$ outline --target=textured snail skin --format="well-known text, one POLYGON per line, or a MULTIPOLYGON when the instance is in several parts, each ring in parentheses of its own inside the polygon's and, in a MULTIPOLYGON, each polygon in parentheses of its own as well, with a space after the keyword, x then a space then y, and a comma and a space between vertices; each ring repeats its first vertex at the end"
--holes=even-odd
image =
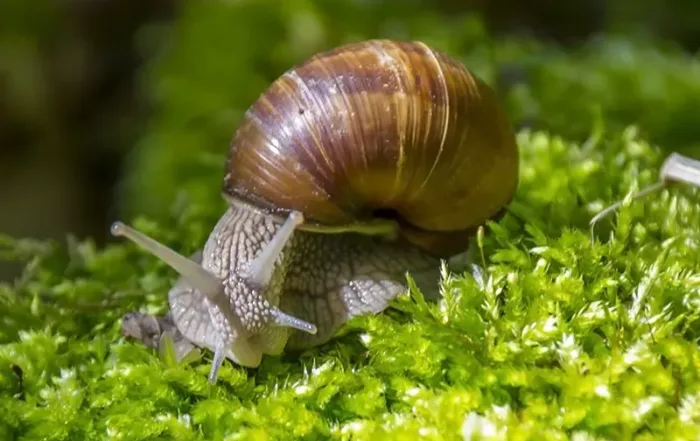
POLYGON ((392 210, 402 224, 402 233, 419 246, 440 256, 447 256, 464 247, 476 228, 500 213, 515 192, 518 176, 518 152, 513 131, 491 88, 454 59, 419 42, 371 40, 347 45, 317 55, 287 72, 271 85, 250 108, 238 129, 228 153, 224 191, 229 196, 278 214, 294 210, 302 212, 308 220, 325 225, 351 224, 372 219, 378 210, 392 210))
MULTIPOLYGON (((242 321, 248 336, 235 335, 216 305, 181 277, 169 292, 170 311, 166 317, 130 313, 123 321, 131 332, 125 333, 130 337, 142 340, 148 346, 157 348, 159 340, 158 330, 174 324, 178 332, 171 335, 177 347, 205 347, 215 352, 218 338, 224 335, 230 344, 225 356, 241 366, 256 367, 264 354, 277 355, 285 350, 300 350, 326 343, 344 323, 353 316, 381 312, 399 294, 405 291, 407 270, 427 297, 436 297, 440 266, 439 260, 404 242, 388 243, 376 238, 354 234, 329 235, 296 231, 277 260, 271 282, 264 290, 252 285, 245 279, 246 267, 271 240, 279 225, 273 218, 239 206, 231 206, 216 225, 203 251, 190 258, 225 283, 230 308, 242 321), (275 325, 269 312, 273 306, 317 326, 316 335, 275 325), (251 358, 243 358, 232 348, 240 338, 246 338, 257 353, 251 358)), ((180 357, 186 355, 186 351, 179 350, 180 357)))
MULTIPOLYGON (((240 275, 245 273, 245 265, 256 257, 273 236, 279 225, 270 218, 241 207, 231 206, 220 220, 204 250, 202 266, 226 283, 231 308, 241 319, 249 333, 252 344, 266 354, 277 355, 285 349, 302 349, 321 344, 329 340, 341 325, 355 315, 380 312, 400 293, 406 290, 406 270, 420 280, 427 276, 436 285, 439 275, 439 261, 405 244, 388 244, 373 238, 353 234, 327 235, 296 231, 277 261, 272 281, 264 292, 253 289, 240 275), (271 306, 276 306, 288 313, 316 325, 318 332, 313 335, 288 328, 275 326, 266 311, 271 306)), ((214 348, 213 337, 227 326, 220 316, 208 321, 212 306, 182 279, 169 294, 173 319, 184 336, 200 346, 214 348)), ((241 364, 232 353, 227 356, 241 364)))

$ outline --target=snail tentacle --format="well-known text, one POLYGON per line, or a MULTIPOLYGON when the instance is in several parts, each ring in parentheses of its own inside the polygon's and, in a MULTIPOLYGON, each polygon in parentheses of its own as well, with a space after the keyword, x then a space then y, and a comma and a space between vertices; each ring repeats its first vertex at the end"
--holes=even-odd
POLYGON ((210 300, 215 301, 223 295, 223 284, 216 277, 205 270, 202 266, 191 260, 179 254, 163 244, 123 223, 118 221, 112 224, 111 231, 114 236, 121 236, 125 237, 160 259, 174 269, 182 276, 189 280, 201 293, 207 296, 210 300))
POLYGON ((302 213, 294 211, 289 214, 287 219, 279 230, 275 234, 270 242, 264 247, 260 253, 248 266, 245 277, 250 284, 260 287, 267 287, 270 283, 275 266, 275 262, 279 259, 280 255, 292 236, 297 226, 301 225, 304 221, 304 217, 302 213))
POLYGON ((218 377, 218 373, 223 362, 225 357, 226 344, 221 340, 217 344, 214 352, 214 356, 211 364, 210 373, 208 377, 209 384, 215 384, 218 377))
POLYGON ((279 309, 272 307, 270 312, 274 322, 278 326, 291 328, 314 335, 318 332, 316 325, 303 320, 299 318, 286 313, 279 309))

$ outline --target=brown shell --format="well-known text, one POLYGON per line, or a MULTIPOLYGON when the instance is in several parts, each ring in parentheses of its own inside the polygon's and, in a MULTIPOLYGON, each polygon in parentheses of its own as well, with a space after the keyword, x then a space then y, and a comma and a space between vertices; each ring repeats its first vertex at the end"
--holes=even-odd
POLYGON ((371 219, 379 213, 392 213, 405 227, 403 235, 435 254, 447 255, 465 245, 467 236, 477 227, 500 213, 512 197, 518 182, 518 152, 513 130, 492 89, 455 60, 419 42, 372 40, 347 45, 316 55, 287 72, 272 84, 248 110, 234 138, 227 158, 224 190, 227 195, 280 215, 292 209, 303 212, 308 220, 323 224, 339 225, 371 219))

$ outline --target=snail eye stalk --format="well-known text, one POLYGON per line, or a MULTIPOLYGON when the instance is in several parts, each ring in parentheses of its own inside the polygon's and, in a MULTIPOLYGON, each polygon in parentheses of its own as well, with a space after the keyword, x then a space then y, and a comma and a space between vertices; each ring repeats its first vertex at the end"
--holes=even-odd
POLYGON ((281 227, 275 234, 269 243, 264 247, 260 253, 248 266, 247 272, 244 277, 251 284, 260 287, 266 287, 270 282, 274 269, 274 265, 284 248, 291 238, 297 226, 301 225, 304 221, 304 217, 302 213, 293 210, 281 227))
POLYGON ((211 300, 214 301, 223 295, 223 285, 220 280, 206 270, 200 265, 148 236, 136 230, 122 222, 117 221, 111 225, 111 233, 117 237, 125 237, 164 262, 185 278, 197 289, 211 300))

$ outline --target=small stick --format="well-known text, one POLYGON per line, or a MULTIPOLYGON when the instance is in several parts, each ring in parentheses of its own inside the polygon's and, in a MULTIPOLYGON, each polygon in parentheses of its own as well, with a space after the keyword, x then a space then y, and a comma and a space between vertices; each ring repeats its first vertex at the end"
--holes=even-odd
MULTIPOLYGON (((700 161, 688 157, 674 152, 667 157, 662 166, 659 175, 659 181, 649 186, 630 196, 632 200, 640 199, 650 194, 663 189, 673 182, 678 182, 687 183, 696 186, 700 186, 700 161)), ((594 244, 594 229, 596 223, 620 207, 624 203, 624 199, 615 203, 603 209, 590 220, 591 243, 594 244)))

